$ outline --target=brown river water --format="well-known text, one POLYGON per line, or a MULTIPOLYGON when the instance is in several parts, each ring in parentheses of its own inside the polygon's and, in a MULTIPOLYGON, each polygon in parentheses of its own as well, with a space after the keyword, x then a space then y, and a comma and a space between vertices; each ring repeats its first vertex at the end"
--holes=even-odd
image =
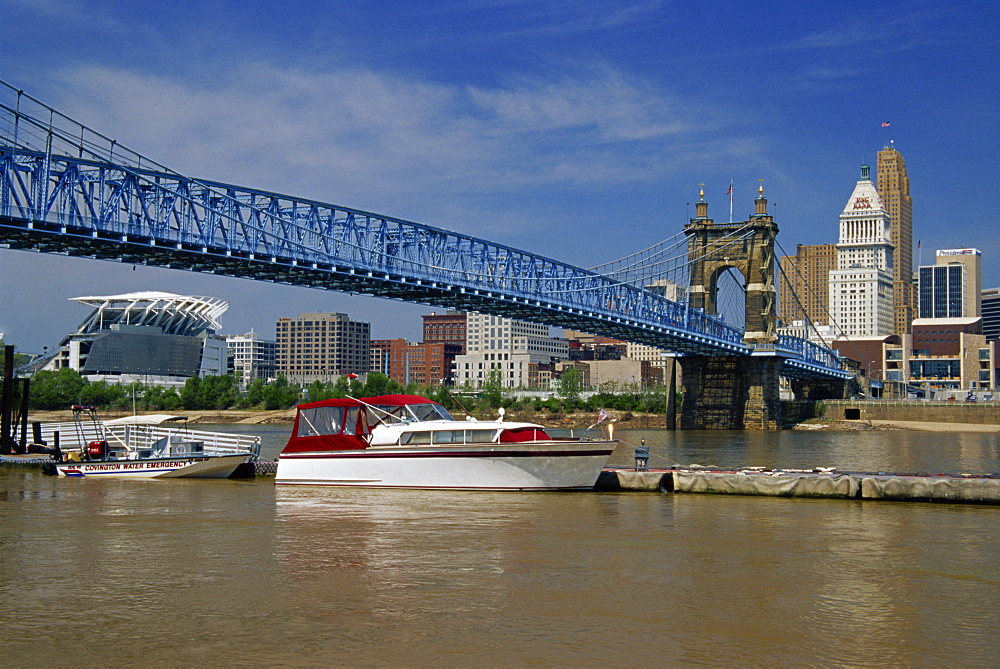
MULTIPOLYGON (((277 488, 269 477, 250 481, 133 481, 58 479, 23 469, 0 469, 0 666, 590 666, 603 665, 828 666, 1000 666, 1000 507, 648 493, 513 493, 277 488)), ((844 470, 1000 472, 1000 437, 994 434, 938 434, 907 432, 666 433, 626 431, 613 463, 630 464, 633 444, 646 440, 654 466, 676 462, 724 466, 837 467, 844 470)), ((265 456, 278 451, 288 427, 253 427, 263 435, 265 456)))

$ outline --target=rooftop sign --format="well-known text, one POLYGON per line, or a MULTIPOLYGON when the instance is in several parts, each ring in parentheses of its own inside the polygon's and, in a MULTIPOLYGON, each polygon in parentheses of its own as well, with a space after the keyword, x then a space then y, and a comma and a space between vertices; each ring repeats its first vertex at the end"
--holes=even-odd
POLYGON ((935 254, 939 257, 946 256, 953 256, 972 255, 981 256, 981 251, 974 248, 968 248, 966 249, 959 249, 937 250, 935 254))

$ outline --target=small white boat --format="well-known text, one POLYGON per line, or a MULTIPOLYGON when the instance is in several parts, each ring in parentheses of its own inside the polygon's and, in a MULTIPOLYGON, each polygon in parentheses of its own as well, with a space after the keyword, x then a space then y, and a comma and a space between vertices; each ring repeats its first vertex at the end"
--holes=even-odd
POLYGON ((403 394, 361 399, 333 399, 299 405, 292 434, 278 461, 275 484, 437 489, 538 490, 591 489, 618 442, 608 438, 552 439, 541 425, 520 422, 455 420, 442 406, 422 397, 403 394))
POLYGON ((259 455, 260 437, 194 430, 176 423, 186 420, 184 416, 167 415, 133 416, 102 422, 98 420, 93 407, 74 406, 74 423, 42 425, 42 435, 53 444, 55 432, 60 432, 60 456, 49 469, 52 474, 68 477, 138 478, 228 478, 244 463, 250 462, 259 455), (81 417, 86 413, 90 419, 89 425, 81 417))

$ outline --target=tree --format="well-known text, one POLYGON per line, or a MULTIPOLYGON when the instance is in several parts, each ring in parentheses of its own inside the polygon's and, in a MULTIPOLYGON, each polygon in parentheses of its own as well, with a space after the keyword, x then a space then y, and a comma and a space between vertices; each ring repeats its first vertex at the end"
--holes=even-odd
POLYGON ((579 401, 583 387, 583 376, 581 370, 575 367, 571 367, 564 370, 559 378, 557 395, 568 402, 575 402, 579 401))
MULTIPOLYGON (((103 380, 89 383, 80 389, 80 398, 79 402, 86 405, 98 406, 106 408, 125 408, 125 396, 126 392, 124 387, 118 384, 109 384, 103 380)), ((131 397, 129 396, 129 404, 131 397)))
POLYGON ((379 372, 372 372, 368 374, 364 387, 363 396, 368 397, 373 397, 392 394, 398 394, 402 392, 403 388, 399 383, 393 380, 383 373, 379 372))
POLYGON ((300 394, 299 388, 291 384, 284 375, 280 374, 276 379, 265 387, 262 393, 265 410, 273 410, 290 408, 299 400, 300 394))
POLYGON ((311 402, 338 397, 338 390, 335 384, 316 380, 307 387, 306 392, 306 401, 311 402))
POLYGON ((257 378, 251 381, 248 385, 245 394, 237 401, 237 405, 241 408, 251 408, 259 406, 264 402, 264 392, 266 385, 265 380, 257 378))
POLYGON ((199 395, 199 403, 203 409, 227 409, 235 406, 238 395, 237 381, 233 375, 223 375, 221 376, 207 376, 202 379, 199 395))
POLYGON ((68 368, 64 368, 57 371, 39 371, 33 377, 30 388, 29 408, 39 410, 64 410, 75 404, 82 404, 82 391, 90 383, 75 371, 68 368))
POLYGON ((178 391, 174 388, 166 388, 158 386, 151 386, 146 388, 144 395, 144 403, 147 409, 152 409, 164 411, 178 411, 181 407, 181 399, 178 391))
POLYGON ((181 405, 185 410, 198 410, 202 409, 202 395, 201 391, 202 379, 198 375, 187 379, 179 394, 180 395, 181 405))
POLYGON ((498 367, 494 367, 489 370, 486 378, 483 383, 481 391, 481 397, 488 407, 495 408, 501 407, 504 401, 502 382, 502 372, 498 367))

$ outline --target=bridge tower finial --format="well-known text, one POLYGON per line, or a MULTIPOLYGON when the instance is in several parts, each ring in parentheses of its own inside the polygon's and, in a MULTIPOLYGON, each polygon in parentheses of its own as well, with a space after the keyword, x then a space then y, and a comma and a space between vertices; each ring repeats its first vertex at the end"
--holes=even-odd
POLYGON ((760 184, 758 190, 758 196, 755 200, 756 207, 755 212, 755 216, 763 216, 767 215, 767 199, 764 195, 763 179, 759 179, 760 184))
POLYGON ((705 198, 704 183, 700 183, 699 199, 696 203, 696 219, 707 219, 708 216, 707 211, 708 204, 705 198))

